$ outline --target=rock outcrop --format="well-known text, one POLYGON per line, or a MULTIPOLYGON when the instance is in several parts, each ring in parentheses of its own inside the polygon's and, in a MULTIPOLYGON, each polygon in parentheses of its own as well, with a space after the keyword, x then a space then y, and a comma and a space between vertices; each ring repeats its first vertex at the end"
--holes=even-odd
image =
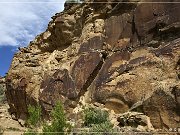
POLYGON ((5 103, 6 102, 6 98, 5 93, 6 90, 5 77, 1 77, 0 75, 0 104, 5 103))
POLYGON ((124 113, 128 111, 135 111, 143 113, 149 117, 154 128, 178 128, 180 121, 180 27, 180 4, 175 2, 179 0, 171 0, 171 4, 168 0, 158 0, 162 3, 157 3, 152 0, 144 0, 144 2, 129 0, 129 3, 113 0, 105 0, 101 3, 97 0, 91 2, 78 3, 65 4, 65 10, 53 16, 46 31, 38 36, 26 47, 21 49, 14 57, 10 69, 6 78, 7 96, 8 102, 10 106, 10 112, 15 114, 19 118, 24 118, 27 113, 27 105, 40 103, 43 109, 45 114, 48 114, 56 102, 60 99, 64 104, 67 112, 72 113, 72 111, 78 104, 81 96, 85 96, 86 102, 89 103, 97 102, 105 105, 106 108, 114 110, 117 113, 124 113))

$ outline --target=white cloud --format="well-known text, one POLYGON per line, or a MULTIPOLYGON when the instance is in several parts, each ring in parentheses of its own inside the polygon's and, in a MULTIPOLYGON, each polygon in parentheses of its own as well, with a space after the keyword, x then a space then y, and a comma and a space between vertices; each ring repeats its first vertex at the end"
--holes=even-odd
POLYGON ((51 20, 51 16, 55 15, 54 14, 63 10, 64 2, 65 0, 13 0, 0 0, 0 46, 8 46, 6 45, 15 46, 24 46, 28 44, 30 40, 33 40, 36 35, 39 34, 44 31, 47 26, 48 22, 51 20))

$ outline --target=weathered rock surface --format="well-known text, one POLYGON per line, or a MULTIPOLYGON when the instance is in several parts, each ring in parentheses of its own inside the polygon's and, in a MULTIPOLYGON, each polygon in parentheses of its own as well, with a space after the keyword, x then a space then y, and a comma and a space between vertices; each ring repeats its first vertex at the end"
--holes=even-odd
MULTIPOLYGON (((65 105, 67 112, 71 112, 77 105, 81 97, 85 94, 87 102, 97 102, 105 105, 106 108, 114 110, 117 113, 124 113, 128 111, 136 111, 141 112, 149 117, 154 128, 178 128, 180 121, 180 28, 180 4, 176 3, 142 3, 138 2, 122 3, 119 1, 111 1, 107 0, 102 3, 97 4, 98 0, 94 0, 94 3, 87 3, 67 5, 64 11, 53 16, 46 31, 38 36, 29 44, 27 48, 21 48, 19 52, 15 55, 6 79, 7 92, 6 93, 10 107, 10 112, 16 115, 17 118, 24 118, 27 113, 27 104, 33 104, 40 103, 43 108, 44 112, 48 113, 57 101, 61 100, 65 105)), ((171 2, 177 2, 177 0, 171 0, 171 2)), ((145 0, 148 2, 154 1, 145 0)), ((163 0, 158 1, 165 2, 163 0)))
POLYGON ((13 134, 20 135, 24 133, 25 130, 26 132, 26 128, 21 126, 20 122, 16 121, 18 120, 13 120, 11 115, 10 115, 8 111, 9 107, 9 105, 7 103, 3 104, 0 103, 0 130, 1 134, 5 135, 8 134, 13 134))
POLYGON ((153 131, 154 129, 152 125, 151 126, 150 118, 145 115, 141 114, 143 113, 132 112, 128 112, 126 113, 125 113, 119 116, 117 119, 119 123, 119 126, 122 127, 130 126, 138 129, 141 131, 153 131))
POLYGON ((3 103, 7 102, 6 101, 6 98, 5 93, 6 89, 5 78, 0 76, 0 104, 3 103))

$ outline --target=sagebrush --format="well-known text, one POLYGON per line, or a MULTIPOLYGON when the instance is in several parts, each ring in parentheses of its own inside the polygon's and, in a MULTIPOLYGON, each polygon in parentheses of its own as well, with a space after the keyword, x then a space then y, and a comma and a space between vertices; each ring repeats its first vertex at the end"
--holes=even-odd
POLYGON ((108 134, 112 134, 113 130, 113 125, 110 121, 109 119, 109 115, 108 112, 97 108, 88 108, 84 110, 84 126, 88 127, 90 130, 89 129, 90 134, 94 133, 98 135, 108 134))
POLYGON ((109 120, 108 119, 109 116, 107 111, 103 111, 99 109, 95 108, 97 109, 93 108, 88 108, 84 110, 84 122, 85 126, 90 126, 92 124, 100 124, 109 120))

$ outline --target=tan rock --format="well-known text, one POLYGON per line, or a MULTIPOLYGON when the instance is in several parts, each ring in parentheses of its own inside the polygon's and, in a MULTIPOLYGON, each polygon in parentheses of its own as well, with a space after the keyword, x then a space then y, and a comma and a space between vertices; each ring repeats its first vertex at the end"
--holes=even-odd
MULTIPOLYGON (((40 103, 45 113, 49 113, 56 102, 60 100, 64 103, 68 116, 73 116, 73 110, 78 104, 97 103, 102 104, 110 110, 120 113, 124 113, 130 110, 142 112, 147 115, 140 118, 145 121, 147 127, 144 130, 150 129, 151 125, 147 123, 149 117, 154 128, 164 128, 177 127, 179 122, 179 103, 180 105, 179 96, 180 62, 179 58, 180 54, 180 41, 179 24, 180 20, 179 9, 180 4, 166 3, 155 3, 143 3, 130 1, 126 3, 119 2, 115 3, 105 0, 98 4, 89 2, 81 4, 65 4, 65 10, 53 16, 46 31, 38 36, 31 42, 27 48, 21 48, 19 52, 14 56, 10 69, 6 78, 6 84, 7 90, 6 94, 10 108, 10 112, 15 114, 18 119, 27 114, 27 105, 40 103), (82 101, 80 97, 84 97, 83 103, 78 103, 82 101)), ((138 130, 143 130, 141 122, 138 130)), ((127 128, 123 130, 132 130, 132 128, 127 128)), ((128 119, 132 123, 134 119, 128 119)), ((178 1, 172 0, 173 3, 178 1)))

